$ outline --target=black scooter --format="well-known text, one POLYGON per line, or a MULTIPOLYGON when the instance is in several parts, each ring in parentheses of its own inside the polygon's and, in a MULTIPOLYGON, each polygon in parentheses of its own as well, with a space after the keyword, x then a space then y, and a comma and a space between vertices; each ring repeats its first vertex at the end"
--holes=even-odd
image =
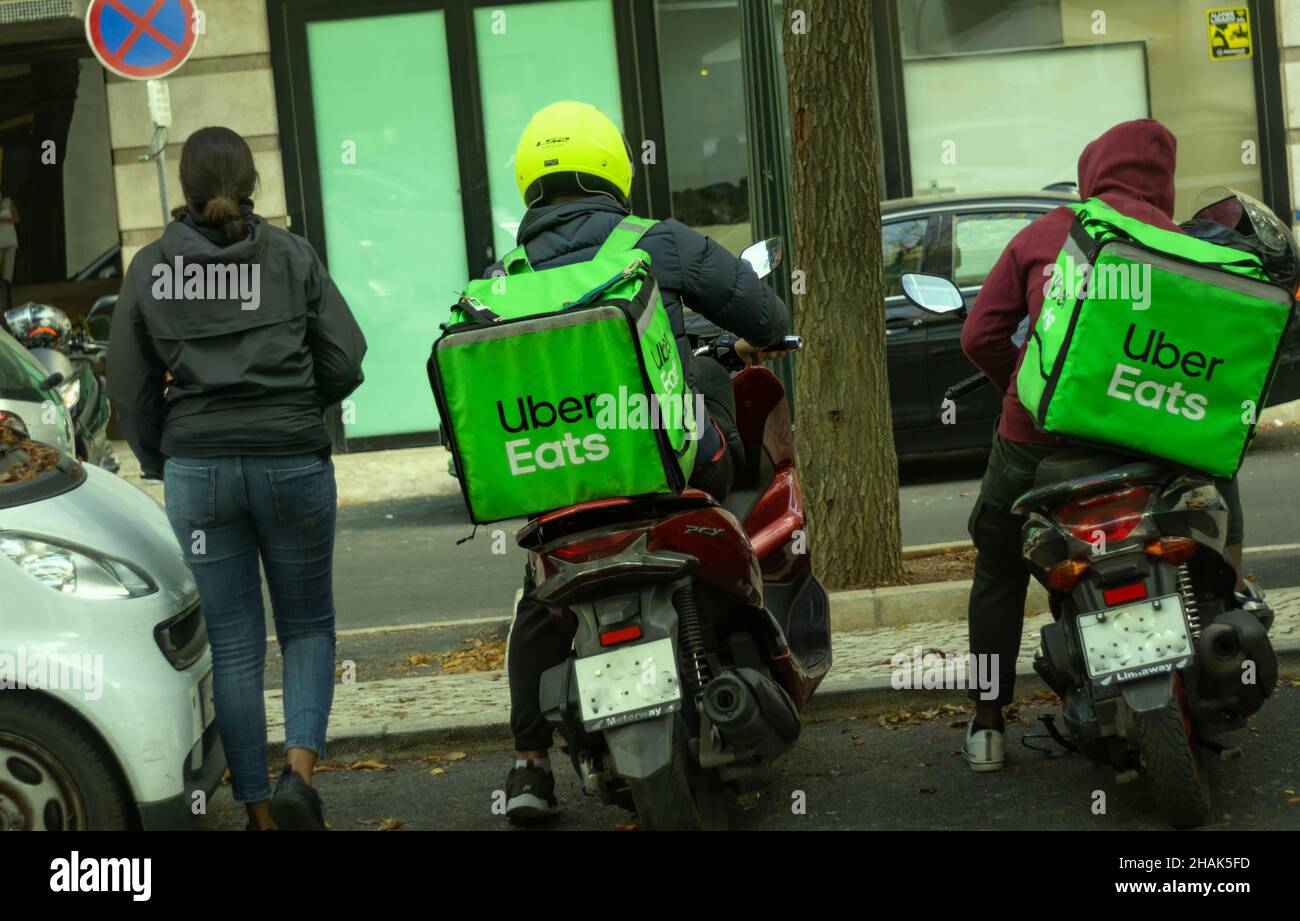
POLYGON ((42 386, 70 412, 73 421, 77 458, 114 473, 120 466, 107 433, 111 412, 103 377, 95 368, 108 348, 87 333, 76 329, 65 312, 51 305, 28 303, 4 312, 4 325, 49 373, 42 386))
MULTIPOLYGON (((1211 801, 1202 752, 1226 750, 1217 734, 1243 726, 1275 688, 1278 664, 1268 636, 1274 613, 1252 586, 1244 597, 1236 592, 1236 571, 1224 553, 1229 509, 1211 477, 1169 464, 1091 448, 1077 448, 1049 457, 1038 466, 1033 488, 1018 499, 1012 511, 1027 518, 1021 535, 1025 565, 1048 589, 1053 622, 1042 629, 1034 670, 1061 699, 1065 736, 1046 718, 1047 729, 1064 747, 1119 770, 1143 768, 1159 806, 1174 827, 1195 827, 1211 818, 1211 801)), ((946 278, 905 274, 902 287, 909 300, 927 312, 966 315, 962 295, 946 278)), ((988 382, 979 374, 951 387, 946 398, 956 400, 988 382)))

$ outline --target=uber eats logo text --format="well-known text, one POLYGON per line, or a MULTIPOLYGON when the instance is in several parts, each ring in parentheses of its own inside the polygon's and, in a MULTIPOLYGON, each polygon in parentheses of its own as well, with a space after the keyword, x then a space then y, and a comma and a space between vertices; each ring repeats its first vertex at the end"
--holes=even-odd
MULTIPOLYGON (((529 438, 507 441, 505 446, 511 474, 517 476, 534 472, 538 469, 553 469, 570 464, 576 465, 604 460, 610 452, 604 435, 593 433, 581 439, 566 431, 560 440, 547 441, 535 446, 529 438), (581 447, 583 454, 576 453, 581 447)), ((512 434, 551 428, 559 422, 573 424, 595 416, 592 405, 598 394, 587 394, 582 397, 566 396, 555 403, 536 399, 531 395, 518 397, 515 406, 508 410, 501 400, 497 402, 498 416, 503 429, 512 434)))
POLYGON ((685 430, 687 439, 698 439, 704 417, 703 397, 688 392, 672 394, 665 398, 632 391, 623 385, 616 393, 591 393, 544 398, 529 394, 517 397, 512 402, 497 400, 496 405, 498 421, 505 433, 531 436, 506 441, 503 445, 512 476, 518 476, 565 466, 601 462, 611 455, 609 443, 603 431, 579 437, 571 431, 554 431, 562 427, 592 422, 601 430, 685 430))
POLYGON ((1129 325, 1122 346, 1124 355, 1132 361, 1145 363, 1163 370, 1178 370, 1184 379, 1168 385, 1142 377, 1144 368, 1117 361, 1107 392, 1108 397, 1183 416, 1192 422, 1205 418, 1209 397, 1192 389, 1199 381, 1210 382, 1216 370, 1226 362, 1223 358, 1208 356, 1203 352, 1180 347, 1166 331, 1140 327, 1134 323, 1129 325))

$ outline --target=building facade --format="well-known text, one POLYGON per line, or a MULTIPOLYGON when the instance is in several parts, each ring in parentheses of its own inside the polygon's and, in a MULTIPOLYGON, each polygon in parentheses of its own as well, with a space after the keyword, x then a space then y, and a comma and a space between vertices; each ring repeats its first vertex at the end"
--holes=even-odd
MULTIPOLYGON (((796 0, 415 0, 200 0, 203 30, 191 59, 167 80, 174 119, 164 138, 154 137, 143 84, 108 75, 91 56, 83 35, 84 0, 0 0, 0 186, 24 212, 16 289, 67 278, 120 244, 121 266, 162 230, 166 216, 151 152, 162 140, 170 207, 181 200, 176 168, 185 137, 202 125, 225 124, 249 139, 259 168, 258 212, 315 244, 364 327, 370 346, 365 382, 344 420, 352 448, 436 441, 438 417, 423 373, 429 350, 457 290, 513 245, 522 207, 511 169, 515 140, 533 111, 558 98, 590 101, 623 125, 636 157, 634 205, 644 215, 679 218, 737 251, 753 239, 789 232, 787 118, 781 46, 803 28, 836 28, 801 18, 796 0), (51 171, 40 157, 48 139, 65 155, 51 171)), ((1072 182, 1081 147, 1115 121, 1150 116, 1165 122, 1179 138, 1177 218, 1187 217, 1201 189, 1222 184, 1244 189, 1295 219, 1300 207, 1291 177, 1300 151, 1300 0, 1256 0, 1237 6, 1199 0, 1127 0, 1110 8, 1074 0, 871 0, 881 191, 887 198, 1022 190, 1072 182)))

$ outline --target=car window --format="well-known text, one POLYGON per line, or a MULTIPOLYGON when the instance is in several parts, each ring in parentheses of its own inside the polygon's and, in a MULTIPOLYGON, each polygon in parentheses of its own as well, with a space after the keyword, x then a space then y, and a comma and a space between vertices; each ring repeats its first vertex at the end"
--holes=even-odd
POLYGON ((902 291, 899 279, 903 273, 920 272, 924 253, 924 244, 928 217, 885 223, 882 228, 882 262, 886 297, 901 296, 902 291))
POLYGON ((981 286, 1011 239, 1024 227, 1041 215, 1037 212, 1021 211, 959 213, 953 214, 953 282, 960 287, 981 286))

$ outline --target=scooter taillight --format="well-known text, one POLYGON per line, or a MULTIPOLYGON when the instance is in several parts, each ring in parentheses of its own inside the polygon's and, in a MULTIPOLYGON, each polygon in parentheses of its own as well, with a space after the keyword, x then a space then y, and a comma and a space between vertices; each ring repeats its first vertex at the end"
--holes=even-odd
POLYGON ((628 531, 620 531, 582 539, 550 549, 549 555, 569 563, 585 562, 594 559, 615 555, 635 542, 646 531, 639 529, 628 531))
POLYGON ((1119 492, 1100 495, 1066 505, 1056 511, 1053 517, 1076 538, 1091 543, 1097 541, 1099 537, 1106 541, 1120 541, 1128 537, 1136 528, 1152 502, 1154 491, 1151 487, 1134 486, 1119 492))

